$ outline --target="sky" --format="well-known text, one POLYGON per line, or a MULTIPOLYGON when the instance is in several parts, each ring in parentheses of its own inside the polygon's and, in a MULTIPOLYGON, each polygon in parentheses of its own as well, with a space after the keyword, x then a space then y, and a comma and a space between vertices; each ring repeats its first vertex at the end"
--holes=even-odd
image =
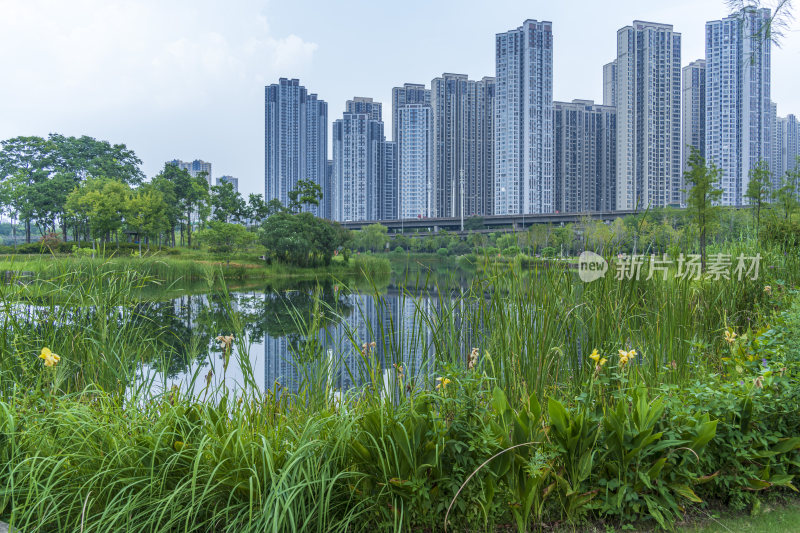
MULTIPOLYGON (((67 0, 0 0, 0 140, 22 135, 85 135, 127 145, 141 158, 148 178, 158 173, 168 159, 212 161, 214 176, 232 175, 238 178, 241 193, 264 192, 264 87, 282 77, 295 78, 329 104, 329 122, 341 116, 347 99, 365 95, 383 103, 387 134, 391 129, 391 88, 407 82, 426 83, 445 72, 468 74, 472 78, 494 75, 494 34, 518 27, 527 18, 553 22, 554 44, 554 96, 555 100, 590 99, 602 102, 602 66, 616 56, 616 30, 638 19, 672 24, 682 35, 682 64, 704 57, 704 24, 728 14, 724 0, 604 0, 543 1, 405 0, 401 3, 376 0, 67 0)), ((778 105, 778 115, 800 114, 800 21, 795 21, 772 56, 772 98, 778 105)))

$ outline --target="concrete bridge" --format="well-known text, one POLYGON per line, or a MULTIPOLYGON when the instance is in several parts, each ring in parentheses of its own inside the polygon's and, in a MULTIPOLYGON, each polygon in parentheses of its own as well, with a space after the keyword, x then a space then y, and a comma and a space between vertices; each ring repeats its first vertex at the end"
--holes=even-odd
MULTIPOLYGON (((620 211, 612 211, 573 213, 531 214, 523 215, 490 215, 481 217, 485 231, 505 229, 523 229, 535 224, 562 224, 575 223, 585 219, 598 220, 607 222, 630 215, 634 215, 640 212, 639 210, 624 210, 620 211)), ((460 232, 462 221, 460 217, 444 217, 440 218, 421 218, 390 220, 380 220, 349 222, 341 222, 342 226, 351 230, 359 230, 369 225, 379 223, 388 228, 393 233, 409 231, 416 232, 435 232, 442 230, 460 232)), ((468 218, 464 218, 464 224, 466 225, 468 218)))

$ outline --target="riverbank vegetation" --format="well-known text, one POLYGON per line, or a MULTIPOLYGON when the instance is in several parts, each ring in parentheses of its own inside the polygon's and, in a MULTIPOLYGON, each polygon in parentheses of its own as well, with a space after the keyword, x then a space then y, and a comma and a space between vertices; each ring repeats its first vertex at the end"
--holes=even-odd
MULTIPOLYGON (((325 317, 342 312, 332 299, 309 297, 296 319, 304 334, 291 345, 300 380, 296 387, 260 383, 249 362, 249 337, 233 305, 218 324, 222 340, 188 387, 171 387, 153 372, 178 349, 188 365, 198 347, 180 345, 163 324, 144 322, 129 288, 149 281, 121 266, 86 279, 56 279, 47 291, 13 283, 1 286, 5 325, 0 342, 0 514, 23 531, 248 531, 493 530, 510 526, 521 530, 591 522, 611 527, 671 528, 688 509, 709 505, 757 511, 763 494, 793 490, 800 463, 800 397, 798 385, 800 334, 800 261, 796 249, 748 240, 726 250, 730 255, 762 256, 763 266, 757 279, 605 278, 583 284, 572 270, 498 264, 456 290, 438 286, 436 305, 417 305, 410 321, 383 320, 366 329, 348 329, 348 343, 337 354, 324 351, 325 317), (235 388, 222 379, 233 359, 245 371, 235 388), (353 376, 354 388, 341 390, 330 376, 343 372, 353 376)), ((371 305, 385 305, 377 292, 371 305)))

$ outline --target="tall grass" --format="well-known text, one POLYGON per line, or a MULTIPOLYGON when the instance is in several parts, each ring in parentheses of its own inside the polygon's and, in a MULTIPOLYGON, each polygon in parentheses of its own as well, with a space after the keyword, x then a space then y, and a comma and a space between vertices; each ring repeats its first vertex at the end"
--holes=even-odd
MULTIPOLYGON (((595 347, 610 357, 620 349, 638 351, 625 387, 688 383, 701 370, 714 373, 720 361, 722 329, 758 324, 759 310, 771 304, 764 283, 794 283, 798 274, 797 258, 769 252, 773 267, 765 279, 740 283, 646 279, 619 281, 612 276, 584 285, 569 268, 497 264, 467 286, 440 285, 423 275, 413 281, 428 299, 407 288, 393 305, 374 286, 349 317, 340 315, 343 342, 329 355, 324 316, 338 311, 318 300, 310 315, 293 315, 305 338, 293 354, 301 366, 298 392, 259 386, 248 355, 250 343, 236 309, 222 292, 236 341, 206 381, 199 369, 181 389, 142 376, 141 368, 157 366, 175 348, 170 331, 139 314, 141 287, 153 281, 127 269, 87 263, 80 275, 64 271, 48 282, 0 284, 4 323, 0 347, 0 514, 22 531, 230 532, 407 530, 411 527, 442 528, 441 518, 462 484, 486 459, 513 443, 543 441, 541 415, 548 398, 569 399, 586 390, 597 369, 586 357, 595 347), (36 357, 44 345, 63 356, 56 368, 43 367, 36 357), (224 378, 231 363, 244 370, 242 383, 229 389, 224 378), (330 377, 344 371, 359 385, 345 392, 330 377), (469 371, 471 349, 478 348, 479 363, 469 371), (348 319, 372 316, 376 309, 379 321, 348 319)), ((510 522, 534 480, 553 480, 566 462, 531 446, 491 465, 462 491, 451 516, 474 529, 510 522)), ((557 490, 552 515, 572 519, 575 492, 557 490)), ((544 505, 534 498, 530 513, 542 517, 544 505)), ((182 347, 191 356, 196 347, 182 347)))

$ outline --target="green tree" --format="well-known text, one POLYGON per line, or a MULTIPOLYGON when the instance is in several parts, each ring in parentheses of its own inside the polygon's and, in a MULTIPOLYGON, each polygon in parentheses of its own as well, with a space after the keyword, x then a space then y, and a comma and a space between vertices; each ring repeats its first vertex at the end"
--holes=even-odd
MULTIPOLYGON (((781 210, 786 220, 790 219, 798 205, 798 187, 800 184, 800 165, 795 170, 786 172, 781 181, 780 187, 774 193, 774 199, 777 205, 781 210)), ((800 163, 800 157, 797 161, 800 163)))
POLYGON ((389 241, 388 232, 388 228, 380 224, 371 224, 357 232, 354 241, 354 246, 359 249, 364 250, 369 250, 374 252, 383 251, 389 241))
POLYGON ((263 195, 259 194, 254 194, 250 193, 248 197, 248 201, 246 210, 247 216, 253 224, 253 222, 260 224, 270 214, 268 210, 267 205, 264 201, 263 195))
POLYGON ((318 206, 323 196, 322 189, 320 185, 310 180, 304 180, 300 179, 297 183, 294 189, 288 192, 289 204, 289 209, 293 212, 299 212, 303 206, 318 206))
POLYGON ((235 221, 240 222, 247 217, 247 213, 246 205, 241 195, 234 190, 232 183, 226 182, 210 187, 210 201, 212 209, 212 219, 221 222, 228 222, 235 221))
POLYGON ((142 242, 146 237, 149 245, 151 240, 169 228, 168 208, 160 191, 151 185, 141 187, 133 192, 128 200, 125 211, 125 221, 128 228, 137 232, 139 239, 139 250, 140 256, 142 251, 142 242))
POLYGON ((69 194, 66 204, 67 210, 73 215, 87 222, 93 239, 102 239, 109 243, 112 234, 121 228, 128 205, 131 191, 129 186, 121 182, 104 178, 93 178, 88 180, 69 194))
POLYGON ((211 220, 204 229, 198 231, 196 235, 197 241, 202 245, 207 246, 212 253, 229 256, 226 259, 229 264, 230 260, 229 255, 238 250, 245 249, 256 241, 256 235, 248 231, 243 225, 211 220))
POLYGON ((144 176, 139 168, 141 162, 134 153, 123 145, 115 145, 86 136, 78 138, 51 133, 47 139, 39 137, 18 137, 3 141, 0 153, 0 179, 6 187, 15 189, 13 195, 6 194, 4 200, 10 203, 3 207, 25 221, 26 239, 30 243, 32 223, 36 225, 42 235, 48 232, 55 232, 59 222, 65 241, 67 237, 67 226, 70 221, 66 211, 66 199, 74 188, 90 177, 111 179, 128 184, 139 184, 144 176))
POLYGON ((707 232, 717 215, 718 208, 715 204, 722 195, 722 190, 716 187, 722 172, 712 164, 709 166, 696 148, 691 147, 691 153, 688 160, 688 168, 684 174, 684 180, 689 187, 686 191, 688 212, 698 229, 702 272, 706 271, 706 248, 707 232))
POLYGON ((294 214, 286 212, 280 212, 272 215, 263 222, 259 232, 259 241, 267 248, 267 256, 274 261, 304 267, 324 265, 329 265, 335 251, 347 245, 350 239, 350 232, 346 231, 338 224, 321 219, 309 213, 302 213, 294 214))
POLYGON ((745 197, 749 199, 752 207, 756 230, 756 238, 758 238, 760 225, 762 207, 768 201, 770 190, 771 175, 768 164, 764 161, 759 161, 749 172, 749 180, 746 192, 745 197))

